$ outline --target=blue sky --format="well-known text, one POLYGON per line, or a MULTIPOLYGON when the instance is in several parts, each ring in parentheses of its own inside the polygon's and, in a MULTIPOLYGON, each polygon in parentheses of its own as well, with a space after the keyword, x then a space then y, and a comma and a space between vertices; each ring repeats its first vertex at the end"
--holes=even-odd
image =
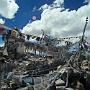
POLYGON ((6 25, 12 28, 16 25, 19 27, 17 28, 21 28, 20 29, 24 27, 29 21, 29 20, 33 21, 32 18, 34 16, 38 17, 36 18, 39 19, 41 18, 40 14, 41 16, 41 11, 37 10, 34 11, 32 10, 36 7, 38 9, 39 8, 46 3, 50 4, 54 1, 52 0, 48 1, 50 0, 42 0, 44 1, 40 0, 36 1, 38 0, 22 0, 24 1, 20 0, 16 0, 17 5, 18 3, 19 8, 16 14, 15 13, 15 18, 13 19, 8 19, 4 18, 5 20, 5 25, 6 25))
MULTIPOLYGON (((15 18, 11 20, 9 19, 4 18, 5 20, 5 25, 6 25, 12 28, 16 25, 21 29, 29 22, 29 20, 33 21, 32 18, 34 16, 38 17, 36 18, 39 19, 42 17, 40 16, 42 12, 38 10, 33 11, 34 7, 38 8, 37 9, 41 7, 43 5, 47 3, 48 5, 53 4, 51 3, 55 0, 37 0, 39 1, 35 0, 22 0, 24 1, 20 0, 16 0, 16 2, 19 6, 19 8, 16 14, 15 13, 15 18)), ((74 10, 76 10, 82 6, 86 4, 82 3, 85 1, 83 0, 65 0, 65 8, 70 8, 70 10, 76 9, 74 10)))
MULTIPOLYGON (((46 35, 47 34, 49 33, 55 37, 62 37, 75 36, 82 35, 82 32, 85 23, 85 19, 87 16, 90 17, 89 9, 90 5, 90 1, 88 0, 0 0, 0 9, 0 23, 2 23, 7 26, 11 28, 13 28, 17 25, 19 29, 21 29, 23 33, 33 34, 36 35, 40 35, 42 34, 41 29, 45 30, 46 35), (33 15, 34 16, 36 16, 36 20, 32 20, 33 15), (82 31, 78 31, 79 30, 80 30, 82 31), (73 29, 74 27, 74 31, 73 29)), ((90 31, 90 26, 89 28, 90 23, 90 21, 86 31, 90 31)), ((88 32, 86 32, 87 36, 89 36, 88 32)), ((1 38, 0 40, 1 42, 1 38)))

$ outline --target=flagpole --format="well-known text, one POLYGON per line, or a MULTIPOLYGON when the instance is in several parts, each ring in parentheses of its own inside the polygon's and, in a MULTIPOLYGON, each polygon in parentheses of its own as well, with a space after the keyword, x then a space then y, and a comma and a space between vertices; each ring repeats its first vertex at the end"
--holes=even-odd
POLYGON ((81 43, 83 43, 84 40, 86 27, 88 23, 88 18, 87 16, 86 21, 83 32, 82 39, 81 43))
POLYGON ((42 39, 44 35, 44 30, 42 30, 43 34, 42 32, 42 39))
POLYGON ((8 51, 8 29, 7 32, 7 54, 9 54, 8 51))
MULTIPOLYGON (((42 32, 42 42, 43 42, 44 30, 42 30, 43 34, 42 32)), ((42 50, 41 49, 41 53, 42 55, 42 50)), ((42 57, 43 57, 44 56, 42 56, 42 57)))
POLYGON ((82 51, 82 44, 86 43, 84 42, 85 34, 86 27, 88 23, 88 18, 87 16, 86 21, 84 28, 83 33, 80 44, 80 48, 79 57, 81 55, 82 51))

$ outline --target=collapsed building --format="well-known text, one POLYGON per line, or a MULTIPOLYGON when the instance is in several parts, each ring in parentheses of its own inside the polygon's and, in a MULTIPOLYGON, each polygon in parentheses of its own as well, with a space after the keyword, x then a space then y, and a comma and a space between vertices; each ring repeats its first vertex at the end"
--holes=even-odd
MULTIPOLYGON (((13 90, 11 89, 18 90, 90 90, 90 58, 87 57, 87 51, 88 51, 86 47, 85 48, 85 43, 84 34, 82 37, 80 41, 79 42, 79 47, 78 51, 71 52, 70 55, 68 55, 69 53, 67 52, 69 47, 70 47, 74 44, 67 44, 66 46, 56 47, 50 44, 51 45, 46 45, 46 47, 42 45, 37 45, 27 42, 25 42, 25 36, 18 31, 16 27, 15 29, 10 32, 5 33, 2 38, 5 42, 4 48, 3 55, 11 57, 11 54, 14 55, 14 58, 9 58, 9 60, 5 58, 5 57, 1 59, 2 63, 0 63, 2 65, 3 69, 2 68, 2 73, 0 73, 2 77, 2 84, 3 88, 5 85, 7 89, 1 89, 4 90, 13 90), (16 58, 18 55, 26 56, 28 54, 25 54, 26 50, 25 48, 31 49, 29 47, 33 48, 33 52, 34 51, 36 55, 36 52, 37 50, 41 52, 39 53, 46 52, 53 57, 54 57, 53 59, 51 58, 41 58, 43 57, 36 58, 35 56, 33 57, 29 57, 20 61, 16 58), (4 75, 5 73, 6 77, 4 79, 4 75), (59 55, 59 59, 55 58, 58 57, 59 55), (13 60, 15 58, 17 59, 13 60), (13 66, 14 68, 14 69, 12 68, 13 66), (4 70, 6 69, 7 67, 7 70, 4 70), (10 69, 11 68, 13 69, 10 69), (7 71, 7 74, 6 72, 7 71)), ((85 29, 84 27, 84 31, 85 33, 85 29)), ((85 26, 86 28, 86 23, 85 26)))

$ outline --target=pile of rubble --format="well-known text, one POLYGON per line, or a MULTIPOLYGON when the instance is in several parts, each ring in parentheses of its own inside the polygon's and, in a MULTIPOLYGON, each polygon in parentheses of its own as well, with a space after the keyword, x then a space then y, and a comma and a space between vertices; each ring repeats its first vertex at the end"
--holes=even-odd
POLYGON ((37 58, 33 57, 27 58, 29 57, 24 57, 17 59, 13 60, 9 57, 4 57, 0 58, 0 70, 1 74, 0 81, 1 82, 0 85, 2 89, 3 90, 90 90, 90 61, 88 60, 83 60, 78 62, 77 60, 72 60, 75 59, 72 55, 69 60, 64 60, 58 59, 60 60, 55 60, 47 58, 37 58))

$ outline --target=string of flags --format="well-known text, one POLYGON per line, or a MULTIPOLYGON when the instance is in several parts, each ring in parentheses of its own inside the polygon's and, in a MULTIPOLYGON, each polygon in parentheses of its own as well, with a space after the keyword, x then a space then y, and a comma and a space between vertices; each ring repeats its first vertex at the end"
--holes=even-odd
MULTIPOLYGON (((67 39, 69 40, 73 38, 81 39, 83 37, 81 36, 77 36, 75 37, 71 37, 63 38, 59 38, 51 39, 52 41, 56 40, 54 41, 63 41, 67 39)), ((35 37, 37 41, 41 40, 42 38, 37 36, 25 34, 23 35, 27 36, 28 41, 30 38, 35 39, 35 37)), ((43 40, 46 40, 48 37, 49 36, 44 36, 43 40)))
MULTIPOLYGON (((26 36, 27 40, 31 39, 29 38, 36 39, 36 41, 41 41, 42 40, 46 42, 46 43, 49 42, 54 41, 61 42, 65 40, 76 39, 81 39, 83 37, 81 36, 71 37, 61 38, 57 38, 51 39, 47 36, 49 35, 44 35, 44 38, 42 38, 38 36, 32 35, 21 33, 18 34, 21 36, 26 36)), ((3 32, 4 30, 8 30, 8 33, 11 35, 18 32, 18 29, 16 28, 14 28, 14 30, 8 27, 3 25, 4 24, 0 24, 0 32, 3 32)), ((88 42, 88 44, 89 44, 89 43, 88 42)))
POLYGON ((0 24, 0 32, 3 32, 5 30, 14 30, 2 24, 0 24))
POLYGON ((77 37, 72 37, 60 38, 58 39, 62 41, 68 39, 68 40, 73 39, 81 39, 83 37, 81 36, 75 36, 77 37))
POLYGON ((90 45, 90 43, 86 41, 86 44, 90 45))

